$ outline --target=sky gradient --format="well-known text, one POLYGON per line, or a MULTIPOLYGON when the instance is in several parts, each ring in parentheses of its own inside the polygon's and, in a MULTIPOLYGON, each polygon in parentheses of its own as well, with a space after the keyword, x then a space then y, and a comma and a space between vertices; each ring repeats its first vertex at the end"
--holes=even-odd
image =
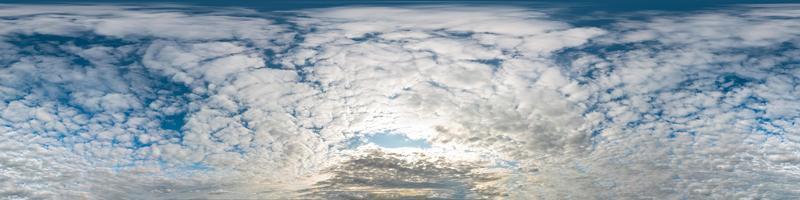
POLYGON ((406 198, 455 199, 797 199, 800 193, 800 4, 685 3, 669 4, 622 3, 600 6, 603 2, 552 2, 493 4, 486 2, 416 2, 275 4, 234 1, 222 5, 208 1, 163 4, 145 1, 117 4, 90 1, 65 4, 44 1, 0 5, 0 199, 232 199, 401 199, 406 198))

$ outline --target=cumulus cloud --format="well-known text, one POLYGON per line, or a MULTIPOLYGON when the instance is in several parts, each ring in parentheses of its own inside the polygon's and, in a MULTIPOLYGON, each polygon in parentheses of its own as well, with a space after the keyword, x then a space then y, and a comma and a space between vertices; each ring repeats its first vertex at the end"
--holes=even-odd
POLYGON ((361 199, 365 198, 380 199, 426 198, 433 199, 482 199, 506 196, 502 188, 495 188, 491 183, 501 180, 503 176, 498 174, 508 173, 501 171, 481 171, 482 163, 463 163, 455 162, 444 157, 433 157, 418 152, 409 154, 387 152, 377 149, 368 149, 329 169, 322 171, 332 177, 316 183, 314 187, 299 192, 304 193, 303 197, 314 198, 339 199, 361 199))
POLYGON ((241 9, 209 10, 195 7, 79 6, 29 6, 5 5, 0 8, 0 118, 0 194, 13 198, 104 198, 127 194, 134 198, 288 198, 362 198, 375 197, 487 198, 788 198, 800 195, 791 186, 800 179, 796 171, 800 160, 797 67, 800 18, 795 7, 742 7, 693 13, 635 13, 606 25, 579 27, 536 10, 504 7, 348 7, 293 11, 279 16, 241 9), (399 153, 359 141, 371 135, 389 132, 427 143, 430 148, 399 153))

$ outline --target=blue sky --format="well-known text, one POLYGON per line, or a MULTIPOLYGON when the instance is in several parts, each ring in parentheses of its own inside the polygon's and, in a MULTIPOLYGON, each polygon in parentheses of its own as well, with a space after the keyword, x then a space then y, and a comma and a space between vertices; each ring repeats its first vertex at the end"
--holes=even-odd
POLYGON ((792 199, 800 196, 796 188, 800 152, 800 4, 751 4, 743 1, 615 2, 411 2, 305 1, 286 3, 244 1, 137 2, 77 2, 27 1, 0 4, 0 196, 15 199, 104 199, 125 196, 133 199, 228 198, 336 198, 579 199, 653 198, 662 199, 792 199))
POLYGON ((402 5, 462 4, 471 5, 507 5, 524 6, 544 4, 553 4, 561 6, 590 7, 589 10, 610 11, 662 10, 692 10, 712 8, 722 6, 741 4, 768 4, 793 3, 793 1, 777 0, 756 1, 750 0, 725 0, 721 1, 705 0, 648 1, 622 0, 623 1, 601 0, 577 0, 557 1, 551 0, 529 1, 399 1, 387 0, 371 1, 351 0, 329 1, 310 0, 292 1, 257 1, 237 0, 223 1, 201 0, 177 1, 132 0, 116 1, 90 0, 65 1, 53 0, 3 1, 9 3, 43 4, 64 3, 133 3, 137 4, 146 3, 172 3, 211 6, 235 6, 251 8, 262 10, 292 10, 308 8, 318 8, 338 6, 361 5, 387 5, 391 6, 402 5))

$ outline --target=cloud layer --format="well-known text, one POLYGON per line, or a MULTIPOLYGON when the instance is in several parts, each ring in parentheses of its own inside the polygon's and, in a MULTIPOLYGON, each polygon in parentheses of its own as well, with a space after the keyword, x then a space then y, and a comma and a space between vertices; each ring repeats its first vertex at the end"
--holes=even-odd
POLYGON ((0 12, 0 196, 25 199, 68 198, 100 199, 125 195, 134 198, 262 198, 289 197, 350 198, 354 197, 509 198, 790 198, 800 196, 794 185, 800 180, 800 92, 798 88, 800 56, 800 6, 746 6, 691 13, 646 12, 607 16, 611 23, 580 27, 550 16, 550 11, 503 7, 348 7, 268 13, 242 9, 209 9, 183 6, 63 6, 3 5, 0 12), (386 149, 363 139, 381 133, 399 134, 415 140, 424 140, 430 148, 386 149))

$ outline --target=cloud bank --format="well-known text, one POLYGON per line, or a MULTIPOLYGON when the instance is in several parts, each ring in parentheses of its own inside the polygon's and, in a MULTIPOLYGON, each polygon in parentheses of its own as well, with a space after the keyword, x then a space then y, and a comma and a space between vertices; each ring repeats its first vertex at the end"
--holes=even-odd
POLYGON ((800 180, 800 93, 798 89, 800 54, 800 6, 746 6, 691 13, 642 12, 610 17, 614 22, 589 26, 574 26, 567 20, 551 17, 549 11, 508 7, 347 7, 268 13, 242 9, 209 9, 181 6, 58 6, 2 5, 0 15, 0 196, 16 199, 80 198, 99 199, 123 196, 136 198, 400 198, 404 197, 545 199, 560 198, 790 198, 800 196, 795 184, 800 180), (363 138, 388 132, 428 143, 425 148, 384 148, 363 138))

